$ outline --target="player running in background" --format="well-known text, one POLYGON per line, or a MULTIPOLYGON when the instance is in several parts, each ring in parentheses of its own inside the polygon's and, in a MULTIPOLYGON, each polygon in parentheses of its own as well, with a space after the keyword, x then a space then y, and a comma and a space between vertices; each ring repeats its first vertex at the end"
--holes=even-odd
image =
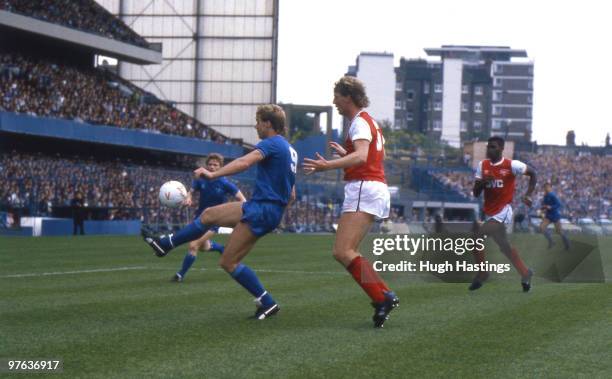
POLYGON ((333 252, 334 258, 343 265, 371 299, 375 310, 373 318, 375 327, 382 327, 392 309, 399 305, 399 299, 387 286, 370 264, 359 252, 359 245, 370 229, 376 218, 388 218, 390 207, 390 195, 386 183, 383 164, 384 156, 384 140, 379 126, 370 115, 363 110, 370 104, 362 83, 354 77, 346 76, 335 83, 333 102, 341 115, 351 120, 351 125, 343 147, 332 141, 329 146, 341 157, 328 161, 317 153, 317 159, 304 158, 304 169, 306 174, 333 169, 344 169, 345 197, 339 222, 333 252))
MULTIPOLYGON (((491 236, 497 244, 502 252, 511 262, 521 276, 521 284, 524 292, 528 292, 531 288, 531 278, 534 272, 526 266, 518 254, 517 250, 510 245, 505 225, 513 223, 513 213, 511 205, 515 189, 515 180, 517 176, 524 175, 529 176, 529 182, 527 191, 522 200, 529 208, 532 204, 531 196, 535 188, 537 178, 534 170, 521 161, 507 159, 502 156, 505 143, 503 138, 495 136, 488 139, 486 155, 487 159, 479 162, 476 172, 473 193, 476 198, 484 191, 484 204, 485 222, 479 227, 478 234, 491 236)), ((481 271, 476 275, 468 290, 478 290, 489 277, 489 272, 481 271)), ((485 262, 485 251, 474 251, 475 258, 478 264, 485 262)))
POLYGON ((561 236, 565 249, 569 251, 569 241, 562 229, 560 211, 562 204, 556 195, 552 190, 552 184, 548 181, 544 187, 545 194, 542 201, 542 208, 545 212, 545 216, 540 225, 540 230, 547 240, 548 242, 548 247, 550 248, 554 245, 550 232, 547 228, 550 223, 554 224, 555 231, 561 236))
MULTIPOLYGON (((244 202, 247 200, 236 185, 224 177, 213 180, 208 180, 204 178, 198 178, 194 179, 190 192, 182 205, 191 206, 193 202, 192 199, 194 192, 199 192, 199 205, 195 213, 196 218, 200 216, 204 210, 210 207, 225 203, 229 196, 234 197, 237 201, 244 202)), ((216 251, 222 254, 224 250, 224 246, 214 241, 210 240, 214 234, 218 232, 219 227, 214 227, 209 230, 200 238, 189 243, 188 250, 184 258, 181 269, 172 277, 172 281, 179 282, 183 281, 187 272, 196 260, 198 251, 216 251)), ((212 153, 207 156, 205 163, 207 169, 211 172, 217 172, 223 165, 224 159, 222 155, 216 153, 212 153)))
POLYGON ((224 176, 233 175, 246 170, 257 163, 257 173, 252 199, 246 202, 231 202, 208 208, 193 222, 174 234, 157 237, 149 229, 143 229, 143 236, 146 243, 150 245, 158 256, 162 257, 179 245, 198 239, 214 226, 234 227, 220 259, 220 265, 236 281, 254 296, 257 308, 255 318, 262 320, 275 314, 280 310, 278 304, 264 288, 254 271, 240 262, 251 250, 259 238, 276 229, 281 221, 286 206, 295 199, 295 177, 298 159, 297 153, 283 136, 285 132, 285 113, 279 105, 268 104, 257 107, 256 116, 256 130, 261 140, 253 151, 233 161, 214 172, 202 167, 195 170, 193 174, 212 180, 224 176))

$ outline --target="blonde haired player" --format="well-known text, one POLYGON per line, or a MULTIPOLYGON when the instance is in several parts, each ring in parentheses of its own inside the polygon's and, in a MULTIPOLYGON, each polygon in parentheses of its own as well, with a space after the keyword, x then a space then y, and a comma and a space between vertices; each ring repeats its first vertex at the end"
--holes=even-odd
POLYGON ((333 169, 344 169, 345 197, 339 222, 333 252, 334 258, 342 264, 372 300, 375 311, 373 318, 375 327, 382 327, 392 309, 399 305, 399 299, 387 286, 370 264, 359 252, 359 245, 370 229, 376 218, 388 218, 390 207, 390 196, 387 186, 383 167, 384 155, 384 140, 379 126, 369 114, 363 110, 370 104, 362 83, 354 77, 345 76, 335 83, 333 101, 340 114, 352 121, 343 147, 331 141, 330 146, 341 158, 331 160, 327 160, 317 153, 317 159, 304 158, 304 169, 306 174, 333 169))
MULTIPOLYGON (((212 180, 197 177, 193 180, 192 187, 187 197, 183 203, 186 206, 191 206, 193 202, 192 197, 195 192, 199 192, 199 203, 198 208, 195 214, 197 218, 209 207, 225 203, 228 197, 234 197, 236 201, 245 202, 246 198, 234 183, 223 177, 212 180)), ((219 227, 212 227, 203 236, 196 240, 189 242, 188 251, 183 260, 181 268, 171 279, 175 282, 182 282, 186 274, 196 259, 199 251, 216 251, 222 254, 224 251, 224 246, 210 239, 218 232, 219 227)), ((215 153, 210 153, 205 160, 205 167, 211 172, 216 172, 223 166, 224 158, 221 154, 215 153)))

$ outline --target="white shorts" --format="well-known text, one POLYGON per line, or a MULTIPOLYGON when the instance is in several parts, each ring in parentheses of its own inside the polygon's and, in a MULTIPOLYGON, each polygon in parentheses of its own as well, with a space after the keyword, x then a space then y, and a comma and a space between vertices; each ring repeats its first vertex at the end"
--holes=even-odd
POLYGON ((342 208, 342 213, 359 211, 374 215, 378 218, 388 218, 390 210, 390 196, 388 188, 386 184, 378 181, 350 181, 345 185, 344 192, 344 200, 342 208))
POLYGON ((513 212, 512 208, 510 204, 507 204, 501 211, 494 215, 489 216, 485 214, 485 221, 492 219, 504 224, 512 224, 513 222, 513 212))

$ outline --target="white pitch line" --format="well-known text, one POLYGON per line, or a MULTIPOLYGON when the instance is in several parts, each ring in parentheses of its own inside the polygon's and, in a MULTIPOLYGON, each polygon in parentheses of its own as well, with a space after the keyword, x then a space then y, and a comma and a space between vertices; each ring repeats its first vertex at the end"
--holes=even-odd
MULTIPOLYGON (((265 269, 257 268, 253 268, 253 270, 257 272, 276 273, 302 274, 307 274, 316 275, 320 274, 329 275, 345 275, 345 273, 341 271, 310 271, 288 270, 265 269)), ((223 269, 217 268, 216 271, 224 271, 223 269)), ((206 271, 208 269, 203 268, 202 271, 206 271)))
MULTIPOLYGON (((110 272, 134 270, 166 270, 166 268, 141 266, 132 266, 130 267, 125 267, 107 268, 87 270, 68 271, 60 272, 27 273, 6 275, 0 276, 0 279, 11 278, 37 277, 82 274, 91 273, 110 272)), ((258 272, 273 273, 302 274, 303 275, 344 275, 344 272, 338 271, 311 271, 289 270, 263 269, 258 268, 254 270, 258 272)), ((225 271, 220 268, 210 269, 202 268, 198 271, 225 271)))
POLYGON ((122 271, 133 270, 142 270, 148 268, 144 266, 132 266, 130 267, 125 267, 109 268, 86 270, 55 272, 33 273, 16 274, 0 276, 0 279, 9 278, 37 277, 42 276, 68 275, 75 274, 93 273, 106 272, 122 271))

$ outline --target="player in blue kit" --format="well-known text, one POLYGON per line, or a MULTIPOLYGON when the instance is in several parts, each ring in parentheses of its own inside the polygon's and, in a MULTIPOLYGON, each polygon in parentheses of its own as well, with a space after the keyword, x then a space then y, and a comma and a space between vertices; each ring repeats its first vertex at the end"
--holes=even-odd
POLYGON ((258 106, 256 114, 256 130, 261 140, 253 151, 231 162, 214 173, 203 167, 196 169, 193 174, 212 180, 224 176, 233 175, 246 170, 253 165, 257 164, 256 182, 251 200, 244 202, 231 202, 207 208, 199 218, 176 233, 158 237, 146 228, 142 231, 145 242, 151 246, 157 256, 162 257, 180 245, 198 239, 214 226, 235 227, 220 259, 220 265, 236 281, 255 297, 256 309, 255 318, 261 320, 276 314, 280 309, 277 303, 265 289, 252 269, 240 262, 249 253, 259 238, 272 231, 280 224, 286 206, 295 199, 295 178, 298 160, 297 153, 283 136, 285 132, 285 113, 279 105, 270 104, 258 106))
POLYGON ((570 245, 569 240, 563 231, 560 220, 561 219, 560 212, 562 205, 556 194, 552 190, 552 183, 546 183, 544 187, 545 193, 542 203, 542 208, 545 212, 545 216, 540 225, 540 230, 547 240, 548 242, 548 247, 551 248, 554 244, 549 230, 547 228, 550 223, 554 224, 555 231, 561 236, 565 249, 569 250, 570 245))
MULTIPOLYGON (((237 186, 226 178, 224 177, 214 180, 209 180, 202 178, 198 178, 193 181, 192 188, 188 196, 182 205, 191 206, 193 202, 192 197, 195 192, 199 192, 199 204, 195 214, 198 218, 204 210, 210 207, 225 203, 228 197, 233 197, 238 201, 243 202, 247 200, 237 186)), ((172 277, 172 281, 177 282, 182 282, 186 274, 197 258, 198 251, 216 251, 220 253, 224 252, 224 246, 216 242, 211 240, 212 236, 218 232, 218 227, 213 227, 200 238, 189 243, 188 251, 185 256, 180 270, 172 277)), ((218 171, 223 165, 224 159, 222 155, 216 153, 212 153, 207 156, 205 163, 207 169, 212 172, 218 171)))

